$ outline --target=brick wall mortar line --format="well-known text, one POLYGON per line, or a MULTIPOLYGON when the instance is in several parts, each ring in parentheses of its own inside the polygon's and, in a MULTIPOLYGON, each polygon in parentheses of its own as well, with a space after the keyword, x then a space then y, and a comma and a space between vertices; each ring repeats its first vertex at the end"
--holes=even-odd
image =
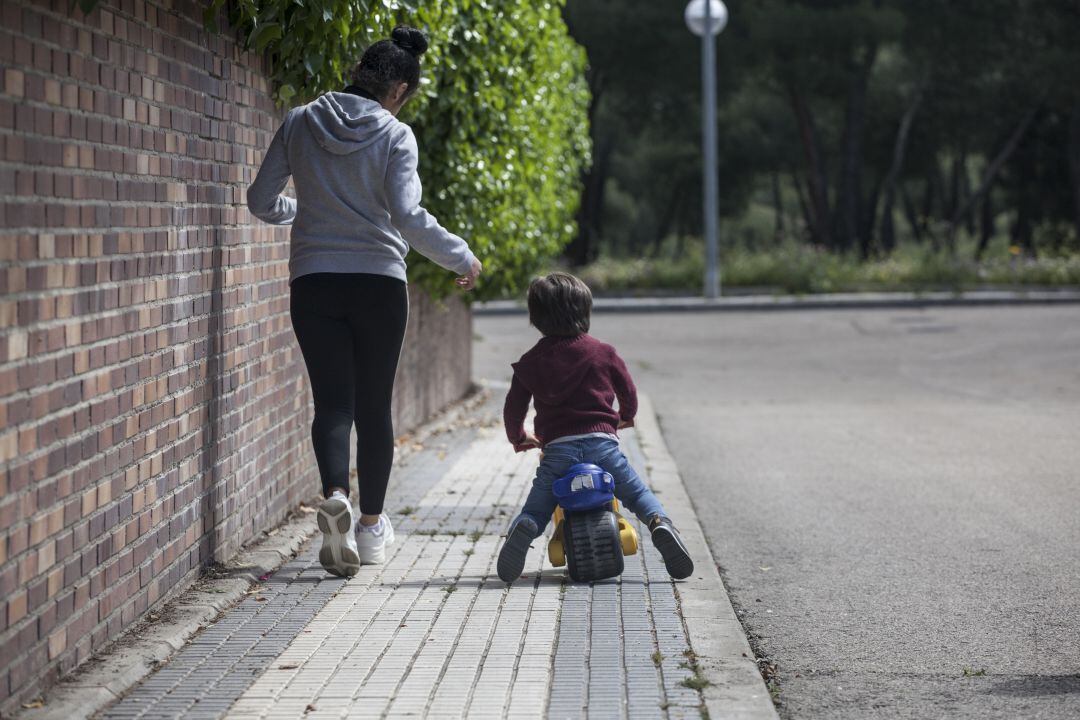
MULTIPOLYGON (((201 390, 214 380, 207 380, 201 383, 185 386, 151 404, 135 407, 123 414, 113 416, 106 426, 111 428, 120 422, 161 407, 194 390, 201 390)), ((16 467, 47 455, 56 450, 82 441, 99 432, 103 429, 101 425, 91 425, 80 433, 56 439, 48 445, 37 448, 24 457, 24 463, 17 464, 11 463, 7 464, 16 467)), ((43 422, 47 422, 58 417, 88 409, 98 404, 92 401, 82 401, 81 403, 60 409, 48 416, 43 417, 43 422)), ((180 423, 177 418, 171 417, 140 431, 137 436, 142 437, 167 429, 173 423, 180 423)), ((231 390, 230 395, 258 384, 262 379, 256 378, 231 390)), ((89 458, 84 458, 74 465, 68 466, 70 470, 78 470, 95 459, 100 452, 89 458)), ((197 429, 171 442, 157 448, 168 447, 194 437, 197 429)), ((219 421, 245 411, 238 407, 221 416, 219 421)), ((172 376, 167 375, 145 381, 141 386, 157 383, 172 376)), ((271 389, 262 394, 254 396, 251 400, 260 400, 271 394, 271 389)), ((292 398, 287 398, 271 408, 282 407, 292 402, 292 398)), ((118 451, 127 445, 127 441, 110 447, 118 451)), ((199 407, 206 403, 194 403, 191 408, 199 407)), ((224 403, 224 398, 218 398, 218 404, 224 403)), ((36 427, 38 423, 27 426, 31 428, 36 427)), ((15 427, 22 428, 24 424, 15 427)))
MULTIPOLYGON (((253 76, 261 76, 265 74, 264 59, 260 53, 240 50, 230 58, 215 58, 213 51, 196 42, 159 30, 147 19, 140 20, 131 14, 126 14, 115 5, 104 5, 97 8, 97 13, 107 13, 128 23, 150 29, 153 34, 176 41, 190 50, 209 56, 253 76), (251 58, 250 67, 246 67, 235 59, 235 55, 251 58)), ((174 57, 153 52, 148 48, 130 41, 122 40, 107 32, 99 25, 92 25, 79 19, 75 14, 61 13, 29 4, 20 4, 24 8, 33 7, 36 14, 60 24, 71 25, 75 30, 105 36, 109 42, 115 42, 122 48, 127 47, 187 69, 219 81, 224 85, 232 83, 223 74, 215 75, 212 69, 185 61, 181 55, 174 57)), ((161 4, 147 1, 144 3, 155 7, 158 11, 196 28, 198 32, 208 40, 217 40, 234 30, 226 24, 218 34, 209 33, 199 23, 191 22, 180 13, 161 4)), ((65 51, 84 60, 89 60, 104 66, 110 64, 108 58, 99 58, 92 52, 86 53, 38 38, 34 41, 52 49, 65 51)), ((184 85, 161 75, 153 75, 154 80, 199 93, 197 86, 184 85)), ((3 33, 18 37, 22 35, 5 29, 3 33)), ((257 93, 266 96, 268 88, 257 93)), ((225 97, 211 96, 215 99, 229 100, 225 97)), ((236 87, 243 87, 243 82, 235 82, 236 87)), ((95 88, 105 88, 99 84, 91 84, 95 88)))
MULTIPOLYGON (((22 365, 56 361, 78 352, 89 352, 100 349, 107 349, 121 338, 129 338, 140 333, 145 336, 211 320, 221 312, 192 315, 168 324, 150 325, 126 331, 87 343, 68 345, 62 350, 52 350, 39 353, 28 354, 25 359, 11 364, 15 367, 22 365)), ((174 352, 178 347, 205 344, 207 336, 196 336, 182 344, 154 350, 127 358, 123 365, 113 364, 83 371, 69 377, 38 385, 33 390, 27 389, 20 390, 10 396, 26 393, 29 398, 58 389, 78 379, 93 376, 107 368, 111 371, 129 367, 139 362, 164 356, 174 352)), ((284 311, 277 315, 272 315, 230 327, 225 337, 237 334, 244 330, 259 330, 261 325, 284 316, 284 311)), ((65 327, 75 324, 80 321, 74 319, 52 322, 48 327, 28 326, 24 329, 11 328, 6 332, 0 332, 0 337, 10 336, 14 332, 21 331, 26 333, 65 327)), ((287 329, 273 329, 273 335, 257 340, 253 340, 223 353, 228 354, 252 347, 269 338, 278 338, 283 335, 292 336, 292 326, 287 329)), ((104 317, 94 316, 94 321, 108 320, 138 313, 132 310, 123 310, 104 317)), ((258 302, 235 308, 232 312, 257 308, 266 303, 258 302)), ((177 370, 194 365, 201 361, 191 361, 173 368, 177 370)), ((245 366, 262 361, 260 357, 245 362, 245 366)), ((120 390, 130 385, 121 385, 120 390)), ((164 303, 156 307, 167 307, 164 303)), ((137 382, 130 386, 140 386, 137 382)), ((156 377, 152 381, 161 379, 156 377)))
MULTIPOLYGON (((144 507, 143 512, 151 512, 162 507, 183 489, 201 481, 208 475, 213 475, 216 469, 212 467, 190 477, 186 484, 182 485, 153 503, 144 507)), ((64 527, 65 531, 69 529, 73 530, 90 524, 94 518, 107 513, 123 504, 126 492, 104 505, 98 507, 94 512, 81 518, 80 522, 64 527)), ((80 489, 80 494, 110 483, 126 474, 128 470, 141 464, 149 455, 140 459, 91 484, 80 489)), ((232 472, 234 476, 245 467, 258 466, 261 458, 272 456, 280 456, 275 445, 271 445, 263 452, 253 457, 232 472)), ((197 512, 202 499, 214 491, 210 489, 199 494, 189 503, 174 509, 173 515, 182 514, 190 509, 194 512, 196 517, 202 517, 197 512)), ((10 527, 4 532, 9 533, 22 527, 28 527, 35 521, 51 513, 53 508, 49 507, 10 527)), ((21 552, 9 557, 9 562, 31 554, 53 540, 53 536, 48 536, 39 543, 30 545, 21 552)), ((202 452, 195 452, 174 462, 170 468, 162 470, 158 477, 179 469, 188 461, 200 456, 202 452)), ((22 497, 33 492, 31 487, 11 496, 10 503, 19 503, 22 497)), ((120 552, 97 567, 106 570, 113 564, 119 561, 120 552)), ((155 482, 154 477, 133 486, 131 490, 144 489, 155 482)), ((92 542, 99 540, 110 533, 107 529, 102 534, 88 539, 92 542)), ((223 520, 207 529, 211 531, 224 525, 228 520, 223 520)), ((126 548, 148 533, 144 534, 125 544, 126 548)), ((135 519, 134 514, 124 520, 135 519)), ((206 450, 204 445, 200 450, 206 450)), ((193 431, 192 436, 198 431, 193 431)))
MULTIPOLYGON (((211 290, 187 295, 171 295, 159 300, 144 301, 87 315, 79 315, 42 321, 35 321, 27 325, 10 326, 0 331, 0 338, 15 332, 27 333, 68 327, 77 323, 84 324, 136 316, 142 311, 170 307, 183 306, 213 296, 211 290)), ((118 337, 130 337, 140 332, 146 333, 166 331, 219 317, 225 319, 231 316, 246 316, 248 311, 268 305, 267 300, 246 302, 230 305, 229 309, 194 314, 173 320, 168 323, 150 324, 84 343, 66 346, 62 349, 27 354, 25 359, 51 360, 69 354, 70 349, 80 348, 89 350, 115 342, 118 337)), ((249 320, 222 328, 231 333, 257 326, 284 316, 287 308, 282 308, 277 315, 249 320)), ((44 297, 63 297, 58 293, 50 293, 46 291, 34 291, 27 297, 17 297, 14 293, 10 295, 15 301, 37 299, 44 297)), ((237 290, 249 288, 256 289, 259 285, 239 284, 231 287, 237 290)), ((280 284, 280 280, 262 282, 260 285, 280 284)), ((132 287, 146 282, 142 280, 131 281, 132 287)), ((283 303, 287 301, 287 296, 276 301, 283 303)), ((80 293, 73 292, 67 294, 76 295, 80 293)))

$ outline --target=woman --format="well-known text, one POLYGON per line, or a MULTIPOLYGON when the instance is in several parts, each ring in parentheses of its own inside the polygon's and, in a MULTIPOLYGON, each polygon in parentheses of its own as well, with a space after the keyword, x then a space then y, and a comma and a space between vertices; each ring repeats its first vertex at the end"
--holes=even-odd
POLYGON ((421 186, 417 173, 418 151, 413 132, 395 117, 420 84, 420 56, 428 46, 423 32, 398 26, 391 37, 371 45, 352 72, 352 84, 340 92, 328 92, 312 102, 290 111, 272 141, 246 199, 252 214, 269 223, 292 226, 290 257, 290 308, 293 327, 307 367, 314 398, 312 440, 325 496, 318 513, 318 524, 324 535, 319 557, 324 569, 337 576, 353 576, 362 564, 385 562, 385 546, 393 541, 393 529, 382 509, 395 449, 390 400, 408 314, 405 256, 410 246, 457 275, 457 286, 470 290, 482 268, 464 240, 446 230, 420 206, 421 186), (349 497, 349 439, 353 422, 358 430, 357 459, 360 516, 356 526, 349 497), (280 195, 292 175, 297 199, 280 195))

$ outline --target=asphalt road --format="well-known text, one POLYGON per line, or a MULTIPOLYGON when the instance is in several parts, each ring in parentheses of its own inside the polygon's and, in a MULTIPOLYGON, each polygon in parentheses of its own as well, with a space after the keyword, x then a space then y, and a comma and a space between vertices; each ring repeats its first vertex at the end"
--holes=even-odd
MULTIPOLYGON (((642 389, 650 394, 734 602, 758 651, 777 664, 783 718, 1080 718, 1080 306, 756 313, 597 315, 592 334, 617 346, 642 389)), ((508 378, 509 364, 538 338, 523 316, 476 318, 475 366, 477 378, 508 378)))

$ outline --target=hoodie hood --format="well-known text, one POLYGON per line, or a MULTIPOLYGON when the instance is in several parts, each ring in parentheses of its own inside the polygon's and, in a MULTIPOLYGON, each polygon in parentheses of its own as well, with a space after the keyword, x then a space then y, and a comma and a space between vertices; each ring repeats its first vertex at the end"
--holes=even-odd
POLYGON ((308 127, 320 146, 332 153, 342 155, 353 153, 370 145, 389 131, 396 121, 393 115, 376 101, 347 93, 327 92, 306 106, 305 115, 308 127))
POLYGON ((512 364, 515 373, 537 399, 548 404, 560 404, 576 391, 596 364, 598 350, 601 343, 587 334, 572 337, 548 336, 543 338, 517 362, 512 364))

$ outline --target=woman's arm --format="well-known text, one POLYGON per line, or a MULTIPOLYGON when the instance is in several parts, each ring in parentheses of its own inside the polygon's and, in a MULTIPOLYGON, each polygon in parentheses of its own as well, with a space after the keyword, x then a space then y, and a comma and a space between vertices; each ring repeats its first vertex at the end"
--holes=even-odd
POLYGON ((389 203, 392 222, 409 245, 441 266, 460 275, 467 275, 473 267, 475 258, 464 240, 441 226, 434 217, 421 206, 422 186, 417 172, 418 162, 418 150, 415 138, 411 130, 406 125, 404 134, 391 150, 385 184, 385 188, 389 203))
POLYGON ((275 134, 262 162, 259 172, 247 192, 247 204, 252 214, 265 222, 277 225, 291 225, 296 214, 296 200, 282 195, 291 173, 286 152, 284 135, 292 116, 290 112, 275 134))

